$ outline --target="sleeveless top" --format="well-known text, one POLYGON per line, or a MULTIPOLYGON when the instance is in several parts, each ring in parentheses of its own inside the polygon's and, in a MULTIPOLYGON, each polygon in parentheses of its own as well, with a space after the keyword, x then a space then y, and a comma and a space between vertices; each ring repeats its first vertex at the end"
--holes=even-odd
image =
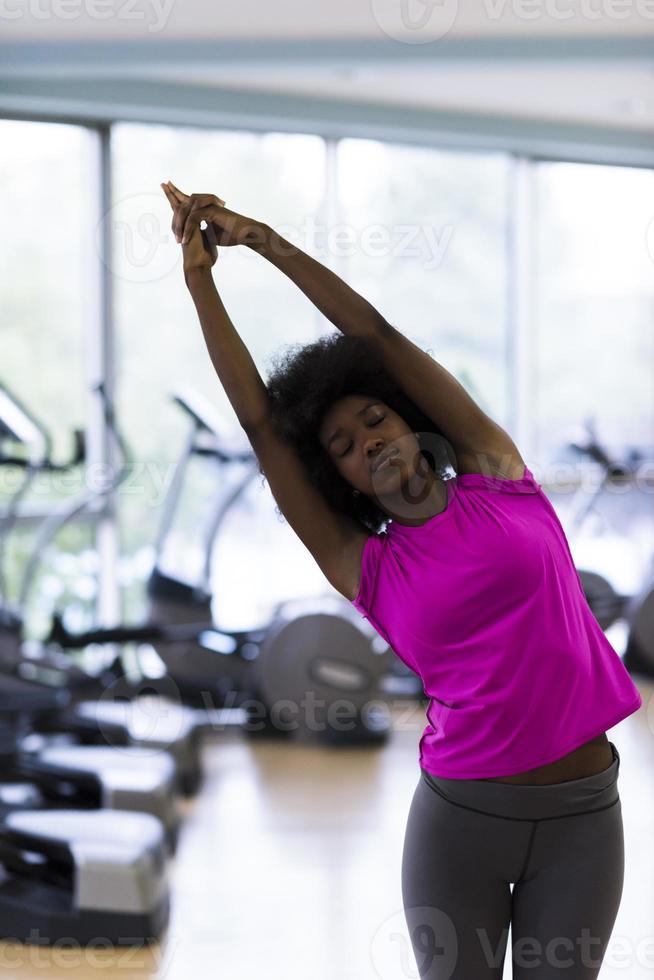
POLYGON ((421 680, 428 699, 427 724, 419 743, 420 768, 439 777, 475 779, 516 774, 553 762, 620 722, 643 704, 640 694, 620 657, 606 637, 590 609, 562 526, 552 505, 528 467, 518 481, 480 474, 461 474, 446 481, 447 507, 418 527, 389 521, 384 532, 370 535, 363 548, 360 589, 352 604, 421 680))

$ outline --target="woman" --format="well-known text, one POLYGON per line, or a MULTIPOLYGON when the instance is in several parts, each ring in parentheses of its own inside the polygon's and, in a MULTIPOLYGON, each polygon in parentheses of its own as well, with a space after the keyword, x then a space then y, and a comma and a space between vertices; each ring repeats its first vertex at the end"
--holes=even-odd
POLYGON ((623 825, 617 784, 620 756, 605 732, 642 705, 640 694, 589 610, 564 532, 551 504, 507 433, 485 414, 450 373, 396 330, 364 299, 338 277, 262 223, 230 211, 214 195, 186 195, 170 183, 162 186, 173 210, 173 230, 183 249, 185 281, 194 301, 212 361, 281 510, 333 586, 354 605, 421 678, 429 699, 428 724, 420 741, 420 775, 410 809, 403 852, 402 883, 405 914, 421 978, 500 979, 510 923, 514 979, 597 977, 621 900, 624 865, 623 825), (284 355, 265 385, 227 314, 210 273, 220 245, 252 247, 287 275, 341 332, 284 355), (443 480, 447 458, 454 462, 457 477, 443 480))

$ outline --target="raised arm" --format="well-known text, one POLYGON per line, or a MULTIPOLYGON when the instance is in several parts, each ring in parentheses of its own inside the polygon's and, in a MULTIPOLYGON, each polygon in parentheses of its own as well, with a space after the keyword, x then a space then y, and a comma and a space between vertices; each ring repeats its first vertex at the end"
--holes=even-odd
POLYGON ((407 395, 439 429, 450 443, 456 455, 458 471, 498 474, 515 480, 524 474, 524 462, 514 442, 505 430, 484 412, 453 374, 394 327, 365 299, 328 268, 261 222, 243 217, 215 202, 207 201, 205 195, 189 201, 181 225, 187 235, 203 219, 212 224, 217 235, 237 235, 239 242, 255 250, 291 279, 332 323, 346 335, 365 336, 378 350, 385 368, 407 395))
POLYGON ((344 334, 366 336, 379 352, 385 368, 405 393, 440 430, 450 443, 456 454, 459 472, 482 472, 488 474, 499 474, 511 479, 520 478, 524 472, 524 463, 516 446, 506 431, 483 411, 454 375, 389 323, 373 306, 326 267, 265 226, 259 240, 251 246, 290 278, 344 334))
POLYGON ((329 269, 277 233, 265 223, 227 209, 222 200, 212 195, 202 194, 186 195, 172 184, 175 193, 183 199, 174 231, 182 243, 203 220, 211 225, 218 244, 242 244, 261 254, 294 282, 320 311, 337 327, 346 334, 366 335, 384 321, 382 316, 369 302, 329 269))
POLYGON ((374 335, 374 343, 388 372, 425 415, 433 421, 452 446, 457 459, 458 473, 480 473, 518 480, 524 475, 525 464, 518 449, 508 433, 480 407, 454 375, 389 323, 383 323, 374 335))
MULTIPOLYGON (((220 297, 212 276, 212 267, 218 257, 213 237, 196 227, 183 247, 185 280, 197 311, 212 364, 259 461, 278 506, 295 532, 310 552, 332 586, 348 599, 354 598, 358 588, 361 552, 369 533, 357 521, 335 510, 311 482, 302 461, 293 448, 283 440, 273 419, 269 395, 250 353, 235 328, 220 297)), ((166 193, 175 213, 178 208, 178 201, 168 189, 166 193)), ((175 214, 172 228, 177 229, 179 215, 175 214)))
POLYGON ((211 361, 242 427, 246 429, 270 414, 270 401, 265 385, 247 348, 234 326, 219 294, 210 270, 191 269, 184 276, 197 313, 211 361))
POLYGON ((368 336, 374 334, 385 322, 383 317, 371 303, 323 264, 281 236, 267 225, 260 224, 258 236, 254 236, 248 246, 264 257, 296 284, 327 319, 346 335, 368 336))

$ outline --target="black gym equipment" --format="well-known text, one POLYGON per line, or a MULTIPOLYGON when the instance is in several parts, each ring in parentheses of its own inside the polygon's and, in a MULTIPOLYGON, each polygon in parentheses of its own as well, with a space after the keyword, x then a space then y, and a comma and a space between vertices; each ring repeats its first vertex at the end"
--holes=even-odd
MULTIPOLYGON (((42 686, 0 675, 0 719, 10 717, 14 722, 15 729, 12 734, 11 765, 13 770, 33 783, 49 799, 66 801, 69 806, 87 809, 105 809, 147 813, 160 820, 167 845, 172 853, 176 848, 181 821, 181 814, 175 790, 175 767, 171 756, 165 752, 132 747, 118 748, 100 745, 80 745, 73 742, 68 734, 54 735, 44 733, 50 728, 49 719, 59 713, 68 695, 64 690, 50 691, 42 686)), ((10 758, 5 752, 5 762, 10 758)))
POLYGON ((628 670, 649 677, 654 677, 654 569, 652 569, 645 585, 629 600, 625 610, 625 615, 630 625, 623 661, 628 670))
POLYGON ((161 855, 161 824, 148 814, 102 810, 95 811, 59 810, 54 821, 50 812, 26 809, 6 814, 0 826, 0 938, 43 945, 74 941, 82 945, 105 943, 122 946, 138 946, 159 941, 169 919, 169 892, 164 859, 161 855))
POLYGON ((159 940, 168 923, 170 906, 167 853, 162 822, 150 814, 102 809, 89 791, 91 780, 80 784, 77 772, 60 781, 38 774, 38 780, 33 780, 16 745, 16 731, 29 719, 30 726, 38 715, 58 709, 63 692, 47 691, 43 687, 5 678, 0 705, 0 763, 3 769, 0 784, 0 939, 45 945, 66 942, 139 946, 159 940))
MULTIPOLYGON (((142 751, 131 756, 133 760, 146 758, 145 752, 168 752, 174 759, 176 788, 186 796, 196 793, 201 783, 200 746, 200 726, 194 713, 176 703, 174 685, 166 698, 126 681, 121 667, 105 664, 97 675, 92 675, 76 666, 71 659, 47 644, 28 658, 23 651, 23 615, 34 578, 45 547, 57 531, 86 507, 119 485, 127 476, 130 466, 129 450, 116 430, 103 384, 98 386, 108 430, 113 433, 123 461, 121 468, 100 489, 83 492, 80 497, 58 509, 42 523, 21 579, 16 607, 9 606, 6 587, 0 589, 0 670, 25 679, 65 688, 77 702, 64 713, 52 713, 48 719, 49 733, 59 733, 57 745, 76 743, 138 748, 142 751), (111 686, 117 677, 121 678, 120 701, 113 700, 111 686)), ((1 560, 2 546, 15 523, 18 503, 36 473, 44 471, 67 471, 85 459, 83 433, 75 431, 75 452, 69 461, 56 465, 51 458, 52 440, 46 427, 36 419, 6 386, 0 385, 0 466, 20 466, 26 475, 11 499, 2 521, 0 537, 0 581, 4 585, 4 565, 1 560)), ((74 753, 79 765, 84 755, 107 768, 111 760, 108 752, 74 753)), ((176 822, 170 812, 167 821, 172 827, 176 822)), ((123 752, 123 769, 127 758, 123 752)))

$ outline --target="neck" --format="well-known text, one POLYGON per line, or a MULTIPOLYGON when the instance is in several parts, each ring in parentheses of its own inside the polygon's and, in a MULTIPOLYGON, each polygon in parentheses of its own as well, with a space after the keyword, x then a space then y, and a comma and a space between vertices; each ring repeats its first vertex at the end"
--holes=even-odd
POLYGON ((437 477, 422 457, 420 472, 415 473, 401 486, 396 494, 385 498, 379 504, 385 512, 395 523, 409 526, 420 525, 442 511, 446 505, 446 490, 444 482, 437 477))

